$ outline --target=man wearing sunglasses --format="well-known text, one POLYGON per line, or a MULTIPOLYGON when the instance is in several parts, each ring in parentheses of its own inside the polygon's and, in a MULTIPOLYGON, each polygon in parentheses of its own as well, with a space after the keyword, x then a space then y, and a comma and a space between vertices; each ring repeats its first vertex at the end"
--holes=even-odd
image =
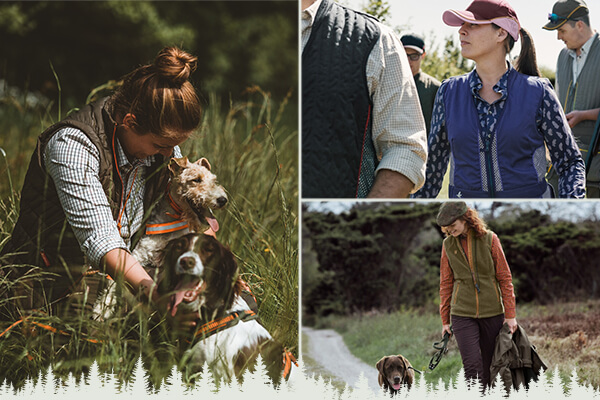
POLYGON ((433 107, 436 93, 441 84, 437 79, 421 71, 421 64, 426 55, 424 39, 420 36, 412 33, 403 35, 400 39, 404 47, 418 92, 422 112, 425 120, 427 132, 429 135, 433 107))
MULTIPOLYGON (((559 0, 554 4, 552 12, 548 17, 549 21, 543 28, 547 30, 557 30, 557 40, 562 40, 566 46, 559 55, 557 64, 556 79, 556 89, 570 126, 582 152, 583 157, 588 160, 587 167, 587 184, 586 193, 588 198, 600 198, 600 159, 598 155, 598 148, 591 150, 593 159, 588 157, 590 145, 593 141, 594 135, 598 135, 595 128, 600 110, 600 39, 598 33, 593 30, 590 25, 589 10, 584 0, 559 0)), ((556 174, 553 169, 549 174, 548 179, 553 185, 556 181, 556 174)))

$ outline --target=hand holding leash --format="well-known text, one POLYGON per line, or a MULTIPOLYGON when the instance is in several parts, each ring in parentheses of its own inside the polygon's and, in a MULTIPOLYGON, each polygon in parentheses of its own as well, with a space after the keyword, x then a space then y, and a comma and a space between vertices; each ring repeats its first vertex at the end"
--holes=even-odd
POLYGON ((429 366, 429 370, 433 371, 437 366, 441 360, 444 354, 446 354, 448 350, 447 347, 448 342, 452 334, 452 328, 448 324, 448 329, 446 329, 446 324, 444 327, 444 335, 442 340, 433 344, 434 349, 439 350, 433 356, 430 361, 429 366))
POLYGON ((443 337, 447 332, 450 336, 452 336, 452 332, 451 325, 449 324, 444 324, 446 325, 443 325, 442 333, 443 337))

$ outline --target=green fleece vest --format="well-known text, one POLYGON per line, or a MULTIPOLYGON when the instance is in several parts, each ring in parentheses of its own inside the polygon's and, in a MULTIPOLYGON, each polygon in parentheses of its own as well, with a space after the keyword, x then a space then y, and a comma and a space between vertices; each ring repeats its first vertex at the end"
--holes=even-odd
POLYGON ((471 229, 467 235, 469 254, 465 254, 459 238, 448 236, 443 243, 454 278, 454 283, 451 301, 451 315, 475 318, 486 318, 496 316, 504 313, 504 309, 499 285, 496 279, 496 273, 491 251, 493 232, 489 231, 482 238, 477 238, 471 229))

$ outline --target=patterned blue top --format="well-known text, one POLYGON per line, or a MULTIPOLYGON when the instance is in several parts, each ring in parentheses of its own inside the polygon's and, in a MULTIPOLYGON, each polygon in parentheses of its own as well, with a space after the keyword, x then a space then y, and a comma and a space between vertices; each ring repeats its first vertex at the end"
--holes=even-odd
MULTIPOLYGON (((537 111, 536 120, 537 129, 543 136, 552 161, 559 175, 558 196, 562 198, 583 198, 585 194, 585 168, 578 148, 556 94, 547 80, 543 80, 544 88, 542 107, 537 111)), ((451 150, 445 124, 445 112, 444 97, 448 81, 444 81, 438 91, 435 100, 430 133, 428 140, 428 155, 425 185, 412 197, 419 198, 435 198, 439 193, 451 154, 451 150)), ((475 69, 469 74, 468 79, 475 104, 477 108, 482 136, 491 136, 498 121, 498 117, 505 105, 508 94, 508 77, 511 72, 517 71, 510 65, 508 70, 500 79, 494 87, 494 91, 500 94, 501 98, 490 104, 480 96, 479 92, 483 85, 475 69)), ((536 167, 542 175, 547 168, 544 154, 540 154, 536 167)), ((488 177, 482 177, 482 181, 488 181, 488 177)), ((487 173, 482 168, 482 174, 487 173)))

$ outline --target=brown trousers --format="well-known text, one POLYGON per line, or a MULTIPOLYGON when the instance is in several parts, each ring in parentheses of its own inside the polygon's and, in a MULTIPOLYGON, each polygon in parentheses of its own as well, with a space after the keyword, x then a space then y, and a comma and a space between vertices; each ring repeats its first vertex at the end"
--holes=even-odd
POLYGON ((451 316, 452 330, 457 342, 463 363, 465 375, 465 379, 477 379, 483 384, 484 388, 490 386, 490 368, 495 346, 495 341, 504 321, 504 314, 488 318, 475 318, 455 316, 451 316))

